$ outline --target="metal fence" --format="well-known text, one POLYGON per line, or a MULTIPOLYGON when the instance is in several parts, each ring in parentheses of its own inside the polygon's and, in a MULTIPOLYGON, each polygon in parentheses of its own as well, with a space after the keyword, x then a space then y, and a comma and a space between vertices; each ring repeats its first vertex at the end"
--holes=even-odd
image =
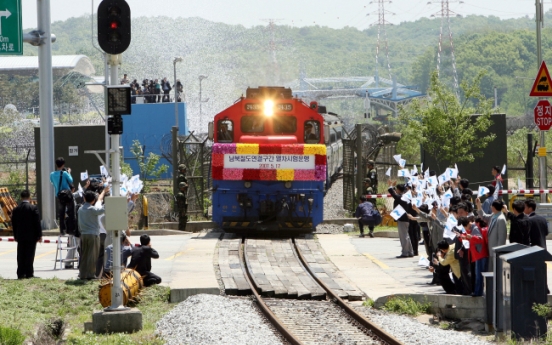
POLYGON ((208 206, 206 203, 210 200, 211 178, 211 146, 208 138, 201 138, 192 133, 187 136, 180 138, 178 143, 179 149, 179 163, 187 165, 188 192, 187 197, 189 214, 203 214, 208 206))
POLYGON ((9 147, 0 147, 0 187, 7 187, 14 199, 18 200, 20 192, 25 189, 30 190, 34 196, 36 188, 36 159, 34 146, 22 145, 20 146, 17 145, 9 147))

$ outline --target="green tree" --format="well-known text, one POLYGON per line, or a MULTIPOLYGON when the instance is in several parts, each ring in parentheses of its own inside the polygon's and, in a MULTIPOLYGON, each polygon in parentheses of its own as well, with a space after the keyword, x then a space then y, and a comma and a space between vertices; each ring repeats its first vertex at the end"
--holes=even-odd
POLYGON ((449 165, 456 162, 473 162, 475 158, 482 155, 481 149, 485 148, 496 136, 492 133, 486 133, 491 124, 490 116, 492 111, 491 102, 487 100, 480 93, 479 86, 483 73, 479 74, 475 80, 470 84, 464 82, 460 85, 464 96, 461 101, 453 91, 449 89, 440 81, 436 72, 433 72, 428 92, 429 99, 424 101, 414 100, 408 107, 401 109, 399 117, 400 125, 403 136, 398 146, 398 152, 410 152, 421 145, 427 153, 435 157, 438 162, 438 169, 441 170, 441 164, 449 165), (480 114, 474 120, 473 114, 480 114))
POLYGON ((142 146, 138 140, 134 140, 131 148, 131 152, 137 161, 139 166, 141 179, 143 182, 143 192, 149 192, 149 185, 148 181, 152 182, 158 179, 164 173, 168 170, 168 166, 164 164, 159 165, 160 156, 152 152, 151 151, 147 157, 144 157, 142 146))

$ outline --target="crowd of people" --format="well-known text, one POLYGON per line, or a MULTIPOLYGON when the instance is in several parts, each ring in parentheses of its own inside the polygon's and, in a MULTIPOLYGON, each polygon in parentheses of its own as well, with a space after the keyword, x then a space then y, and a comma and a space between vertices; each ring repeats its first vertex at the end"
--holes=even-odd
MULTIPOLYGON (((105 211, 104 198, 110 195, 110 187, 105 178, 99 179, 86 179, 84 189, 77 192, 74 187, 70 169, 65 167, 65 159, 59 156, 56 160, 56 171, 51 173, 50 180, 54 186, 58 211, 60 235, 68 235, 68 247, 77 249, 68 249, 64 262, 65 268, 74 268, 74 261, 78 264, 79 273, 78 278, 84 280, 90 280, 110 277, 113 269, 113 242, 105 228, 105 211)), ((42 241, 42 233, 38 208, 29 203, 30 195, 28 191, 22 191, 21 196, 22 203, 13 210, 12 222, 15 239, 18 243, 18 253, 17 258, 18 264, 17 275, 19 279, 34 277, 33 264, 36 247, 36 243, 42 241)), ((127 229, 120 232, 121 260, 121 266, 134 269, 142 275, 145 286, 161 283, 161 278, 151 272, 151 259, 159 258, 159 254, 151 246, 151 240, 148 235, 141 235, 140 240, 140 246, 133 246, 129 239, 131 230, 127 229)), ((129 214, 133 209, 139 194, 128 193, 127 198, 127 210, 129 214)))
POLYGON ((176 84, 171 86, 170 82, 168 81, 167 77, 156 79, 143 79, 141 85, 136 78, 131 81, 125 73, 120 82, 121 85, 130 85, 131 91, 131 101, 133 104, 137 103, 137 97, 142 97, 145 103, 154 103, 171 102, 170 92, 175 86, 177 93, 177 102, 181 102, 184 94, 183 86, 179 79, 176 80, 176 84))
MULTIPOLYGON (((545 218, 536 214, 537 203, 532 199, 514 201, 511 211, 498 196, 498 190, 502 189, 502 178, 499 167, 492 167, 493 182, 486 187, 486 195, 478 195, 471 190, 469 181, 459 176, 447 182, 433 186, 437 195, 431 196, 417 188, 417 184, 427 184, 428 177, 415 174, 416 178, 400 185, 395 181, 388 180, 389 192, 394 201, 394 208, 400 205, 406 212, 397 219, 401 250, 398 259, 409 258, 420 255, 426 257, 427 268, 433 275, 433 280, 427 284, 442 286, 446 293, 476 296, 483 296, 483 272, 492 272, 495 259, 494 247, 504 245, 508 239, 510 243, 519 243, 529 246, 539 246, 546 249, 546 236, 548 232, 548 225, 545 218), (448 203, 442 202, 445 192, 450 196, 448 203), (423 200, 423 204, 417 206, 414 200, 418 197, 423 200), (424 255, 418 252, 419 245, 423 245, 424 255), (506 222, 510 222, 510 231, 508 235, 506 222), (455 225, 451 228, 451 215, 455 225)), ((375 207, 375 201, 362 196, 356 213, 363 238, 363 227, 368 224, 371 238, 374 226, 373 220, 367 220, 366 215, 372 214, 375 207)), ((376 178, 372 172, 373 161, 368 173, 372 178, 365 179, 365 194, 373 194, 373 186, 372 179, 376 178)), ((436 176, 435 172, 431 171, 428 176, 436 176)))

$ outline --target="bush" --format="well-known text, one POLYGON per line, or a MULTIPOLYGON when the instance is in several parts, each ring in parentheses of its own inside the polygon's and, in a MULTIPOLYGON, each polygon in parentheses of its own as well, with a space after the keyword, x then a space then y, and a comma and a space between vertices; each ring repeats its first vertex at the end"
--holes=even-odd
POLYGON ((382 309, 387 311, 400 314, 404 314, 414 316, 425 313, 430 313, 431 303, 427 302, 426 303, 422 303, 415 301, 411 298, 399 297, 391 297, 385 304, 382 309))
POLYGON ((25 338, 21 333, 19 330, 0 326, 0 345, 20 345, 24 343, 25 338))

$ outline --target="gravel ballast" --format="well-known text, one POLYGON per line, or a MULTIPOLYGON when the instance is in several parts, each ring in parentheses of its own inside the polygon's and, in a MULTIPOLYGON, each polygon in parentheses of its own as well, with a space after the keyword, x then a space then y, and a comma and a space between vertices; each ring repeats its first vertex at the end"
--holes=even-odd
POLYGON ((192 296, 180 303, 157 323, 157 329, 156 333, 164 339, 168 345, 193 344, 207 345, 212 344, 234 344, 277 345, 284 344, 277 334, 276 336, 271 327, 258 311, 251 300, 245 299, 237 299, 214 295, 201 294, 192 296))
POLYGON ((474 345, 491 345, 491 343, 483 340, 481 337, 465 332, 441 329, 436 326, 432 326, 424 324, 408 316, 398 315, 371 308, 362 307, 359 310, 373 322, 397 339, 409 345, 463 345, 467 344, 474 345))
POLYGON ((323 218, 327 219, 346 218, 346 210, 343 209, 343 179, 339 178, 333 183, 331 187, 326 194, 324 198, 324 211, 323 218))

